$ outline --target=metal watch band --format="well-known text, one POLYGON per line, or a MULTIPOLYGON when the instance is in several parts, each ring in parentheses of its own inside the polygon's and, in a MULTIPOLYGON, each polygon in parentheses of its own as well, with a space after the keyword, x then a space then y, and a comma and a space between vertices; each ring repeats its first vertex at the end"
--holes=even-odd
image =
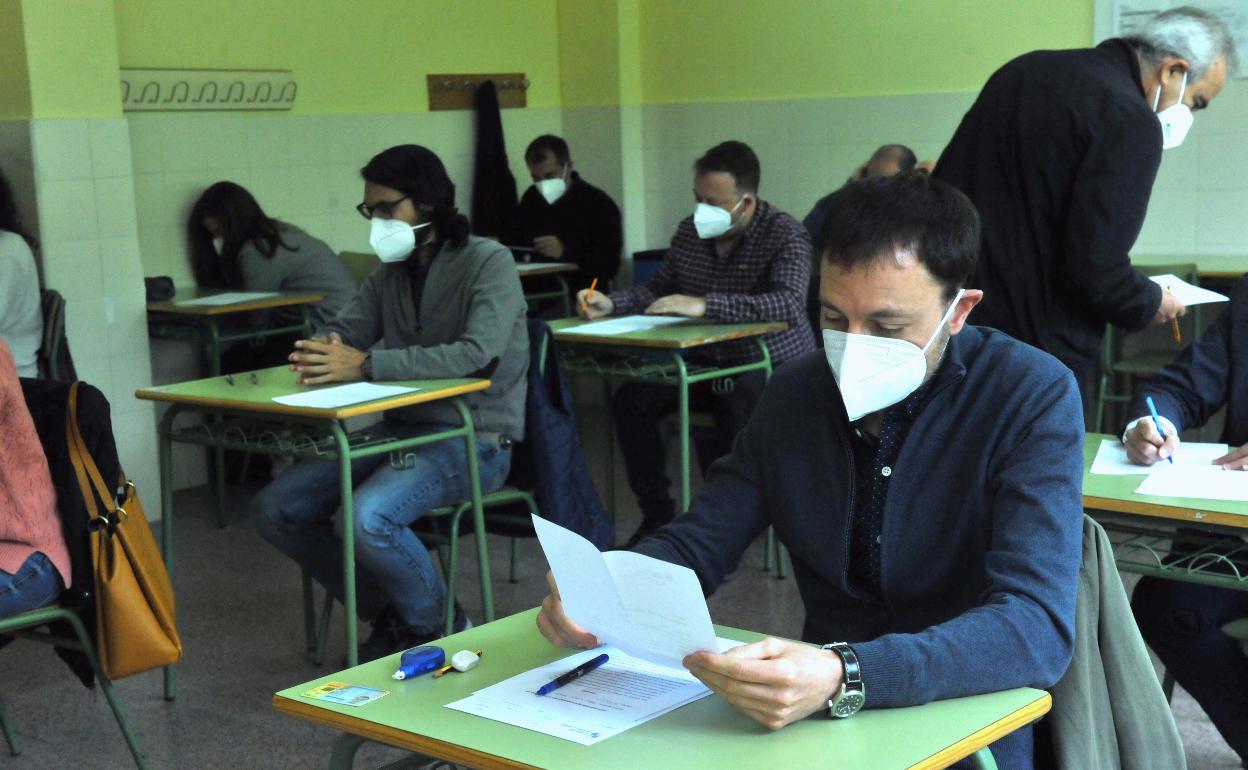
POLYGON ((840 690, 828 702, 829 715, 836 718, 846 718, 858 712, 865 703, 865 687, 862 680, 860 665, 856 654, 847 643, 840 642, 823 645, 821 649, 834 651, 840 656, 843 666, 843 680, 840 690))

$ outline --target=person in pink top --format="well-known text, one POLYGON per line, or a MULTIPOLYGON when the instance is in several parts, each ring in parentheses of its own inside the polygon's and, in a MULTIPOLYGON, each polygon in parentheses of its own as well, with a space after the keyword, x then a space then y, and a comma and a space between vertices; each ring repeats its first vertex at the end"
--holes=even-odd
POLYGON ((22 392, 13 355, 5 341, 0 337, 0 436, 6 437, 0 444, 0 499, 11 501, 0 514, 0 619, 51 603, 71 581, 70 561, 56 507, 56 498, 47 461, 22 392))

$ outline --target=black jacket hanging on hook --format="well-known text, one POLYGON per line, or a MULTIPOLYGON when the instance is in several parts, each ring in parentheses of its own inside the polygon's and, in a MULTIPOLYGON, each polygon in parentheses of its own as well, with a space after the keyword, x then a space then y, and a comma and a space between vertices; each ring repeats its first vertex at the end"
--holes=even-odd
POLYGON ((507 242, 510 238, 514 225, 517 206, 516 182, 510 170, 506 152, 497 90, 493 81, 485 81, 478 89, 475 96, 476 126, 476 148, 474 166, 471 215, 472 232, 477 235, 494 238, 507 242))

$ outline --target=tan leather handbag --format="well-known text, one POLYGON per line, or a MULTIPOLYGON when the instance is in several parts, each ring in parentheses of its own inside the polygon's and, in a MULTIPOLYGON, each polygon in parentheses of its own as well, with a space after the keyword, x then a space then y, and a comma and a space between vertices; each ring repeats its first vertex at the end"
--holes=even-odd
POLYGON ((117 496, 104 481, 83 440, 77 417, 78 382, 71 386, 67 418, 67 431, 70 456, 91 521, 89 525, 94 575, 97 618, 97 653, 104 672, 113 680, 177 662, 182 657, 182 645, 175 624, 175 601, 171 581, 133 484, 122 477, 119 481, 125 488, 124 501, 118 506, 117 496))

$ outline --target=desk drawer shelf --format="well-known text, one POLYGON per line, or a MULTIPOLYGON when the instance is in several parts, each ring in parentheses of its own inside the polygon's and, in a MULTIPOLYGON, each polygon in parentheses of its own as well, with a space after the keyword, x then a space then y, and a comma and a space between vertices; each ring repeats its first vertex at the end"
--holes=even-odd
POLYGON ((1238 536, 1179 529, 1152 528, 1101 520, 1112 544, 1117 565, 1123 571, 1181 581, 1248 591, 1248 544, 1238 536))

